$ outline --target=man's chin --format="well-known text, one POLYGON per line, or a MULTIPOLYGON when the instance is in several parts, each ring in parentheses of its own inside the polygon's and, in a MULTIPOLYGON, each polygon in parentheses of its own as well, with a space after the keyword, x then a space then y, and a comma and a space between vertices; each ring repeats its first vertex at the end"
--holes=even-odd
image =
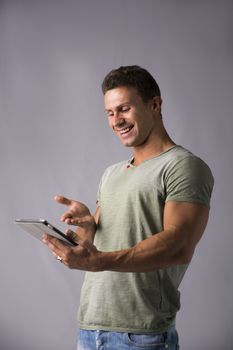
POLYGON ((120 142, 121 142, 123 146, 128 147, 133 147, 134 146, 134 142, 131 140, 124 140, 121 138, 120 137, 120 142))

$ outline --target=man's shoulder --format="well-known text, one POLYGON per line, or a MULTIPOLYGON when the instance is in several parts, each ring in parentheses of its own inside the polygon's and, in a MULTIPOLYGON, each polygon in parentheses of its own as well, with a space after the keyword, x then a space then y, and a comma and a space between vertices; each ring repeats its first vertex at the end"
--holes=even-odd
POLYGON ((174 154, 166 164, 164 167, 164 178, 168 181, 172 182, 178 181, 189 182, 196 182, 200 184, 203 183, 209 183, 213 187, 214 182, 214 178, 211 170, 208 164, 201 158, 183 147, 179 146, 176 149, 174 154))
POLYGON ((208 167, 207 163, 199 156, 195 154, 189 150, 180 145, 176 145, 172 150, 173 151, 169 153, 165 162, 167 163, 168 167, 178 166, 184 164, 189 164, 190 166, 193 164, 198 166, 199 165, 204 165, 208 167))
POLYGON ((176 155, 168 162, 164 168, 163 176, 164 184, 166 188, 166 201, 178 201, 193 202, 205 204, 209 206, 211 195, 213 189, 214 183, 214 178, 212 173, 207 163, 198 156, 195 155, 191 152, 186 150, 179 147, 179 150, 177 149, 176 155))
POLYGON ((175 145, 172 149, 168 150, 167 154, 167 158, 175 161, 183 159, 193 157, 197 157, 194 154, 194 153, 180 145, 175 145))
POLYGON ((169 180, 180 179, 184 177, 188 179, 192 178, 200 181, 203 179, 210 181, 212 184, 214 180, 212 172, 208 165, 203 159, 187 149, 179 145, 177 145, 171 149, 167 152, 165 152, 159 161, 160 163, 160 174, 164 180, 169 180))
POLYGON ((208 168, 208 166, 205 160, 200 156, 181 146, 178 146, 176 150, 175 157, 173 158, 175 162, 183 161, 186 162, 193 162, 197 164, 201 164, 207 166, 208 168))

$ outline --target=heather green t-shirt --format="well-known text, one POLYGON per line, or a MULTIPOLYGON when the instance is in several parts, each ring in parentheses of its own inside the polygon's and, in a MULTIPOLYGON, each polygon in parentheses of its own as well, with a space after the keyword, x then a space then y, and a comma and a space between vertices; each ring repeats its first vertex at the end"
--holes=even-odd
MULTIPOLYGON (((148 237, 163 230, 163 216, 164 206, 167 201, 180 201, 202 203, 209 206, 214 181, 209 167, 199 158, 180 146, 175 146, 169 150, 157 156, 147 160, 137 166, 133 166, 130 162, 124 161, 107 168, 102 177, 99 190, 100 219, 94 242, 98 249, 102 251, 111 251, 129 248, 148 237)), ((143 273, 130 273, 106 271, 102 272, 87 272, 82 289, 79 313, 79 323, 81 329, 93 329, 137 333, 151 333, 162 332, 175 322, 175 316, 180 307, 180 295, 178 288, 188 265, 178 265, 165 269, 143 273)))

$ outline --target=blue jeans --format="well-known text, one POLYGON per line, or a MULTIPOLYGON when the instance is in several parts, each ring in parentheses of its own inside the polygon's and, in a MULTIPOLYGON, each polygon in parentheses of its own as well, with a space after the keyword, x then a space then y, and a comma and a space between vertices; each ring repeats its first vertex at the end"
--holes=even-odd
POLYGON ((140 334, 115 332, 87 330, 80 330, 79 333, 78 345, 77 350, 144 350, 179 350, 178 339, 178 335, 175 327, 171 327, 166 332, 159 334, 140 334))

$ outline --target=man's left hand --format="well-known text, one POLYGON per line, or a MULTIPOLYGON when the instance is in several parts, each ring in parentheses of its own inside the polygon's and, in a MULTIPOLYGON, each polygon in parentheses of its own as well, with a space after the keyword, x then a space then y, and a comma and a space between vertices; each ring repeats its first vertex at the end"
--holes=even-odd
POLYGON ((59 257, 62 259, 58 259, 61 261, 68 267, 71 269, 76 269, 88 271, 100 271, 100 258, 101 252, 97 250, 97 249, 92 243, 92 242, 86 239, 78 239, 76 235, 75 241, 78 245, 76 247, 72 247, 68 245, 64 242, 49 235, 45 234, 43 237, 43 243, 45 243, 52 252, 55 257, 59 257))

